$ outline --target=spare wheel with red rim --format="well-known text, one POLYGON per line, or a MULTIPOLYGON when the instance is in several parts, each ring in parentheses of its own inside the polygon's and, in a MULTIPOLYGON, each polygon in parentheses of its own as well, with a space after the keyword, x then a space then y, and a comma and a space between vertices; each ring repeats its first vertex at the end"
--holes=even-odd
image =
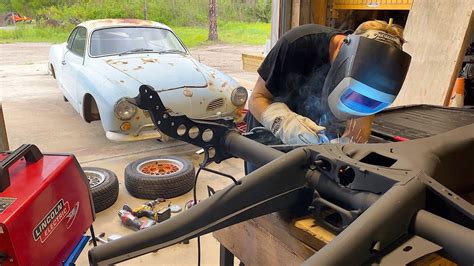
POLYGON ((126 188, 132 196, 145 199, 168 198, 176 197, 184 194, 193 189, 195 177, 195 171, 193 163, 189 160, 174 156, 152 156, 137 160, 131 163, 126 167, 124 175, 126 188))

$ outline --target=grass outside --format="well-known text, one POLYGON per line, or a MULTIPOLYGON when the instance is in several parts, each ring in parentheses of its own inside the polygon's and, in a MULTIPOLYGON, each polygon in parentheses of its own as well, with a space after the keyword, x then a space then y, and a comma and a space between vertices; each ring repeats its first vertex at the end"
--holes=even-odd
POLYGON ((68 37, 70 29, 59 28, 47 27, 40 28, 33 25, 19 25, 15 28, 11 29, 6 29, 0 30, 0 43, 30 42, 47 42, 58 43, 65 42, 68 37))
MULTIPOLYGON (((229 22, 227 23, 218 25, 218 29, 219 41, 227 43, 259 45, 263 45, 270 36, 270 23, 251 23, 229 22)), ((61 43, 66 41, 70 32, 72 27, 68 28, 38 27, 34 25, 19 25, 16 29, 4 30, 0 30, 0 43, 31 42, 42 42, 61 43)), ((207 39, 208 35, 208 28, 200 27, 171 27, 181 39, 187 47, 193 47, 210 43, 207 39)))

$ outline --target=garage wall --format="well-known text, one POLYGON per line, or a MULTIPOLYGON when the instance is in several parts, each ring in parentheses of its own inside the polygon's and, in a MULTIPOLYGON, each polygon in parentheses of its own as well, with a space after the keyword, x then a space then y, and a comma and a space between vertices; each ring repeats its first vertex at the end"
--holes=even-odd
POLYGON ((404 46, 405 51, 412 55, 412 62, 406 79, 402 89, 393 106, 419 103, 441 105, 446 105, 454 82, 459 72, 467 45, 473 29, 473 18, 474 0, 414 0, 412 8, 409 14, 405 30, 405 38, 407 42, 404 46))

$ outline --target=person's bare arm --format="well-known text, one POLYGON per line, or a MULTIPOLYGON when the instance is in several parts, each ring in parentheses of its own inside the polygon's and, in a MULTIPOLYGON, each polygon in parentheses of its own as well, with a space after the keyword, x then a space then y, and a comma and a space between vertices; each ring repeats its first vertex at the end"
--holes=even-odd
POLYGON ((257 121, 261 122, 262 113, 266 110, 269 105, 273 103, 273 96, 268 90, 265 85, 265 81, 259 76, 248 102, 250 111, 257 121))
POLYGON ((373 114, 372 116, 364 117, 347 121, 346 128, 345 132, 344 132, 343 136, 348 138, 352 141, 350 142, 362 143, 366 143, 369 139, 371 132, 372 122, 374 118, 373 114))

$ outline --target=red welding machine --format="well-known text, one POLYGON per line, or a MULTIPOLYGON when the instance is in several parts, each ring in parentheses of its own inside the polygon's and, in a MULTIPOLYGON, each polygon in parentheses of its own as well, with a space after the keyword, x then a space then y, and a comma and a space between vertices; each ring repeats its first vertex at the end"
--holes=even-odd
POLYGON ((76 159, 73 155, 59 154, 47 154, 43 155, 35 145, 23 145, 12 153, 0 153, 0 265, 60 265, 65 261, 79 242, 86 231, 91 225, 95 217, 88 180, 76 159))

